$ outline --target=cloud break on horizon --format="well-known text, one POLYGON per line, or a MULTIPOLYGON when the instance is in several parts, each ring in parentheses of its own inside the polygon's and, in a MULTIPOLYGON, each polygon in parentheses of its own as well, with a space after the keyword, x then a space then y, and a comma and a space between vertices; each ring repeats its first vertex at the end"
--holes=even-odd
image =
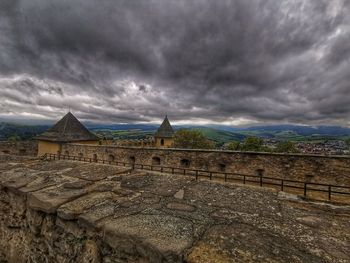
POLYGON ((335 124, 350 126, 350 0, 219 0, 142 0, 138 1, 122 0, 117 1, 107 0, 1 0, 0 8, 0 118, 58 119, 70 108, 75 115, 84 121, 124 123, 159 122, 166 113, 174 123, 218 123, 234 125, 262 123, 335 124))

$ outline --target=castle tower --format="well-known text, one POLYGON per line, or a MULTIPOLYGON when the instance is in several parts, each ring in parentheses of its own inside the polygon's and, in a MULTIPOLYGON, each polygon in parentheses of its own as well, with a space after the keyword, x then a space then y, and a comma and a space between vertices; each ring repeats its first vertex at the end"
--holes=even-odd
POLYGON ((38 156, 44 155, 45 153, 60 154, 62 149, 62 144, 69 143, 91 144, 95 145, 99 144, 99 138, 88 130, 71 112, 69 112, 51 128, 42 134, 36 137, 38 141, 38 156))
POLYGON ((165 118, 163 122, 155 134, 155 144, 157 148, 168 148, 173 146, 174 140, 174 132, 172 127, 169 121, 167 116, 165 116, 165 118))

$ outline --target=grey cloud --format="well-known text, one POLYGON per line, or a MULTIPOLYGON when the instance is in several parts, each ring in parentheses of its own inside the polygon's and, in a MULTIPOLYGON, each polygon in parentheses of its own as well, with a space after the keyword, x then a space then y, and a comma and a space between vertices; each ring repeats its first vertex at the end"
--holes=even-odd
POLYGON ((152 121, 167 113, 176 121, 205 119, 209 122, 220 122, 241 118, 264 122, 335 123, 349 125, 350 101, 350 41, 350 0, 344 0, 250 0, 225 0, 221 1, 195 0, 162 1, 158 0, 141 1, 83 0, 72 1, 16 0, 4 0, 0 4, 0 95, 9 101, 2 104, 0 113, 15 113, 30 112, 51 117, 62 114, 69 106, 87 120, 104 120, 120 122, 133 122, 152 121))

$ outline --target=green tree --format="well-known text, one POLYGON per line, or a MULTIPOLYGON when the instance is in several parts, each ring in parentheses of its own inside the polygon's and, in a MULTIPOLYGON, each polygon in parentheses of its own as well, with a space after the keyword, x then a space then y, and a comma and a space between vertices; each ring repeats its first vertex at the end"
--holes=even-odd
POLYGON ((255 137, 250 137, 246 138, 241 146, 241 150, 246 151, 264 151, 266 147, 263 146, 263 139, 255 137))
POLYGON ((345 141, 346 145, 350 148, 350 138, 347 138, 345 141))
POLYGON ((238 141, 231 141, 231 142, 227 144, 226 148, 227 150, 236 151, 240 149, 240 142, 238 141))
POLYGON ((350 155, 350 138, 347 138, 345 141, 346 144, 348 148, 349 152, 350 155))
POLYGON ((196 130, 179 129, 175 134, 174 139, 174 146, 175 148, 194 149, 212 149, 214 148, 214 144, 203 135, 200 131, 196 130))
POLYGON ((283 142, 279 142, 276 147, 275 152, 282 153, 299 153, 299 150, 297 148, 295 143, 290 141, 281 141, 283 142))
POLYGON ((8 138, 7 140, 11 142, 17 142, 21 140, 21 138, 16 134, 13 135, 9 137, 8 138))

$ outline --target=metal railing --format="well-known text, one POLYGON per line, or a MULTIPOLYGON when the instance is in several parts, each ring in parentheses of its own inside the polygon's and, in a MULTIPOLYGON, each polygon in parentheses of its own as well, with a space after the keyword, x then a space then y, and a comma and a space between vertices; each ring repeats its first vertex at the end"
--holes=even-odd
POLYGON ((288 189, 295 189, 303 191, 303 196, 307 197, 308 193, 313 192, 320 192, 328 195, 328 200, 332 200, 332 196, 346 196, 350 197, 350 186, 342 186, 330 184, 316 183, 278 178, 236 173, 232 173, 221 171, 210 171, 198 169, 194 169, 175 167, 156 165, 140 164, 92 158, 88 158, 81 156, 75 156, 51 154, 45 154, 41 158, 52 160, 66 160, 79 161, 93 163, 97 163, 129 167, 132 169, 136 169, 161 172, 175 174, 194 176, 197 181, 200 178, 208 178, 209 180, 220 179, 226 182, 233 182, 237 183, 257 185, 261 187, 272 186, 277 187, 280 191, 285 191, 288 189))

